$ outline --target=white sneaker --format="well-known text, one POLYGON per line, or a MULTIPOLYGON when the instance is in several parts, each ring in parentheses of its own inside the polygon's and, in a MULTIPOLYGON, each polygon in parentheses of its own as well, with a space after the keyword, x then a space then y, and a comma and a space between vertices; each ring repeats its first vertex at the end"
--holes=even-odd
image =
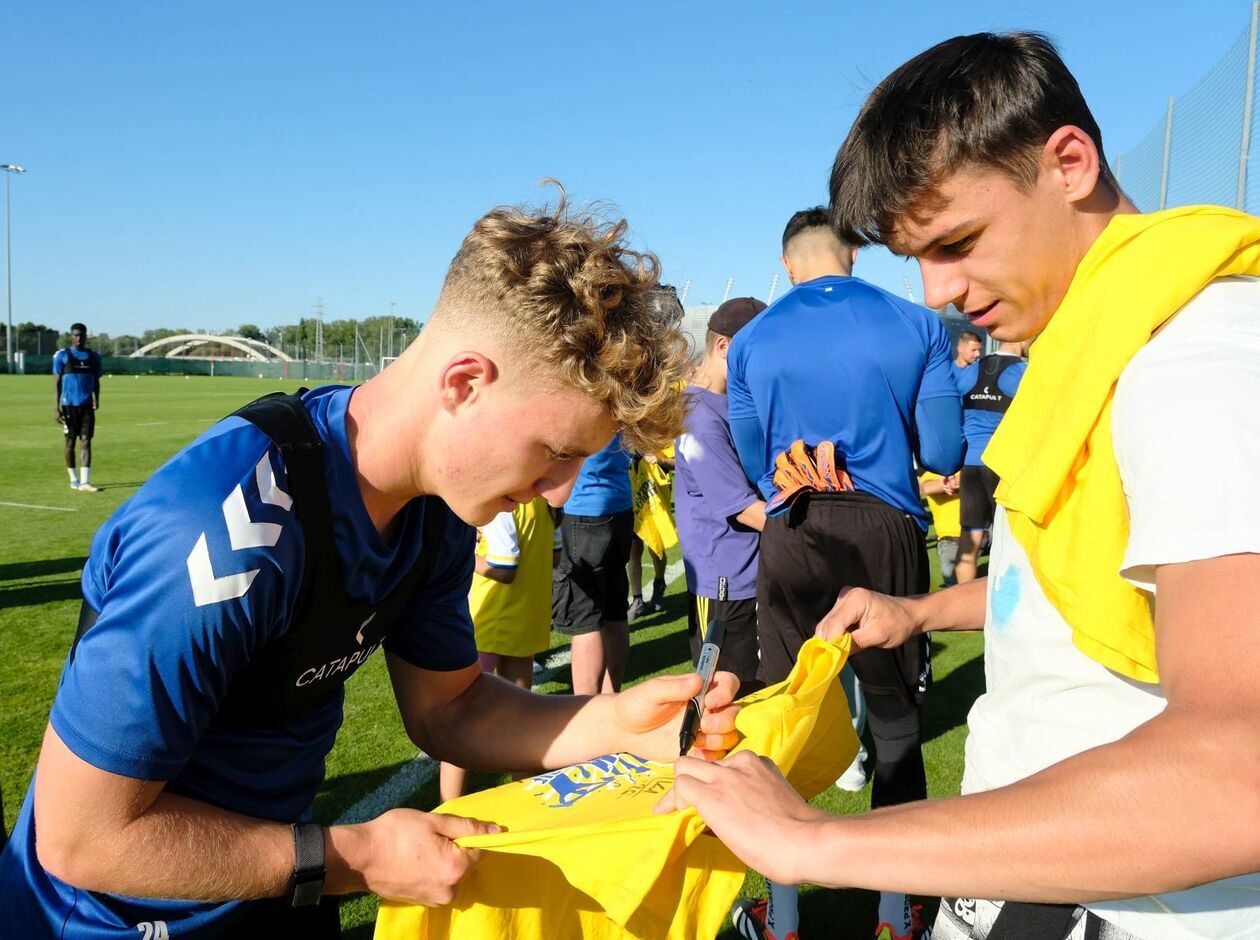
POLYGON ((860 792, 866 787, 867 777, 862 765, 862 758, 860 754, 835 782, 836 788, 855 793, 860 792))
POLYGON ((98 488, 91 484, 86 482, 78 483, 77 489, 80 491, 91 492, 99 492, 98 488))
POLYGON ((72 481, 68 484, 72 490, 78 490, 80 485, 77 481, 72 481))

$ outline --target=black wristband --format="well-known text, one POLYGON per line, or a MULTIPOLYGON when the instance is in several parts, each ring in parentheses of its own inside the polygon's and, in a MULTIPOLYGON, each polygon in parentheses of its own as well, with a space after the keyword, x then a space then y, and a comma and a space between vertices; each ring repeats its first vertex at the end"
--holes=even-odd
POLYGON ((292 825, 295 857, 294 871, 290 883, 290 903, 293 908, 314 905, 318 903, 322 894, 325 877, 325 848, 323 827, 312 823, 297 823, 292 825))

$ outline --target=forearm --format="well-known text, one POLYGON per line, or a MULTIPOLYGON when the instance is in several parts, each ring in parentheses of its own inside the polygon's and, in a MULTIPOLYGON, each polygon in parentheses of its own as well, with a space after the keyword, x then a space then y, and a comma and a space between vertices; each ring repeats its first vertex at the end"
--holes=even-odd
POLYGON ((538 695, 485 673, 427 722, 425 747, 433 750, 434 755, 468 769, 495 771, 535 771, 560 767, 624 748, 626 743, 618 741, 612 714, 613 696, 572 696, 538 695))
POLYGON ((917 632, 966 631, 983 629, 985 619, 987 578, 980 578, 947 589, 907 599, 913 617, 918 625, 917 632))
POLYGON ((749 506, 733 517, 738 522, 759 532, 763 531, 766 521, 765 502, 757 498, 749 506))
MULTIPOLYGON (((164 897, 215 902, 283 896, 287 892, 294 865, 294 847, 291 826, 236 814, 184 796, 161 793, 144 812, 127 822, 103 822, 95 829, 80 829, 78 843, 63 841, 51 848, 41 839, 38 846, 41 862, 59 878, 82 889, 141 897, 164 897)), ((367 857, 360 827, 342 826, 326 830, 326 893, 343 893, 363 889, 362 867, 367 857)))
POLYGON ((1260 870, 1260 797, 1256 785, 1260 756, 1249 721, 1223 722, 1217 715, 1163 713, 1118 742, 1089 750, 1009 787, 970 796, 908 804, 809 825, 808 848, 799 852, 800 880, 819 884, 936 895, 1055 902, 1081 902, 1178 890, 1220 878, 1260 870), (1204 833, 1229 834, 1220 838, 1204 838, 1204 833))

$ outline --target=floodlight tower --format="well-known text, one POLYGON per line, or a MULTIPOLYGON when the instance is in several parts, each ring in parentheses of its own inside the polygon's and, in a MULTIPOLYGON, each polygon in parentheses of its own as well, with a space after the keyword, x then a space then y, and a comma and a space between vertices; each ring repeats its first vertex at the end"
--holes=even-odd
POLYGON ((734 278, 731 275, 727 280, 722 302, 725 303, 731 292, 733 285, 734 278))
POLYGON ((324 310, 324 306, 321 298, 317 298, 316 309, 315 340, 315 358, 316 362, 323 362, 324 358, 324 336, 323 332, 324 310))
POLYGON ((680 305, 685 306, 687 296, 691 288, 692 282, 689 278, 684 284, 681 292, 679 298, 680 305))
POLYGON ((905 292, 911 303, 917 303, 916 297, 908 277, 903 276, 902 279, 905 292))
POLYGON ((775 273, 771 283, 766 303, 768 304, 772 303, 777 290, 780 274, 775 273))
POLYGON ((23 167, 11 164, 1 164, 0 169, 5 172, 5 217, 6 239, 6 278, 7 300, 6 360, 8 372, 13 373, 15 369, 14 339, 12 313, 11 270, 10 192, 10 179, 13 174, 19 174, 27 172, 23 167))

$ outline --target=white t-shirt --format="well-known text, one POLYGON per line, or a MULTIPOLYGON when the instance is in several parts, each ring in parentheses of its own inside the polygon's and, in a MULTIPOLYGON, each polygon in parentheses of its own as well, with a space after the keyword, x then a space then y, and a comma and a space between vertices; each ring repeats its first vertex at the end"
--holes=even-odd
MULTIPOLYGON (((1119 379, 1112 412, 1112 435, 1130 514, 1130 534, 1121 574, 1138 587, 1153 592, 1155 566, 1260 550, 1260 504, 1253 487, 1260 474, 1260 280, 1230 277, 1213 283, 1189 303, 1131 361, 1119 379)), ((979 792, 1013 783, 1077 753, 1119 739, 1163 710, 1166 702, 1159 686, 1126 679, 1085 656, 1072 643, 1071 630, 1038 586, 1025 552, 1011 534, 1004 509, 999 506, 994 524, 985 627, 986 692, 970 711, 963 793, 979 792)), ((1142 938, 1260 938, 1260 873, 1211 883, 1187 891, 1087 905, 1105 919, 1142 938)))

